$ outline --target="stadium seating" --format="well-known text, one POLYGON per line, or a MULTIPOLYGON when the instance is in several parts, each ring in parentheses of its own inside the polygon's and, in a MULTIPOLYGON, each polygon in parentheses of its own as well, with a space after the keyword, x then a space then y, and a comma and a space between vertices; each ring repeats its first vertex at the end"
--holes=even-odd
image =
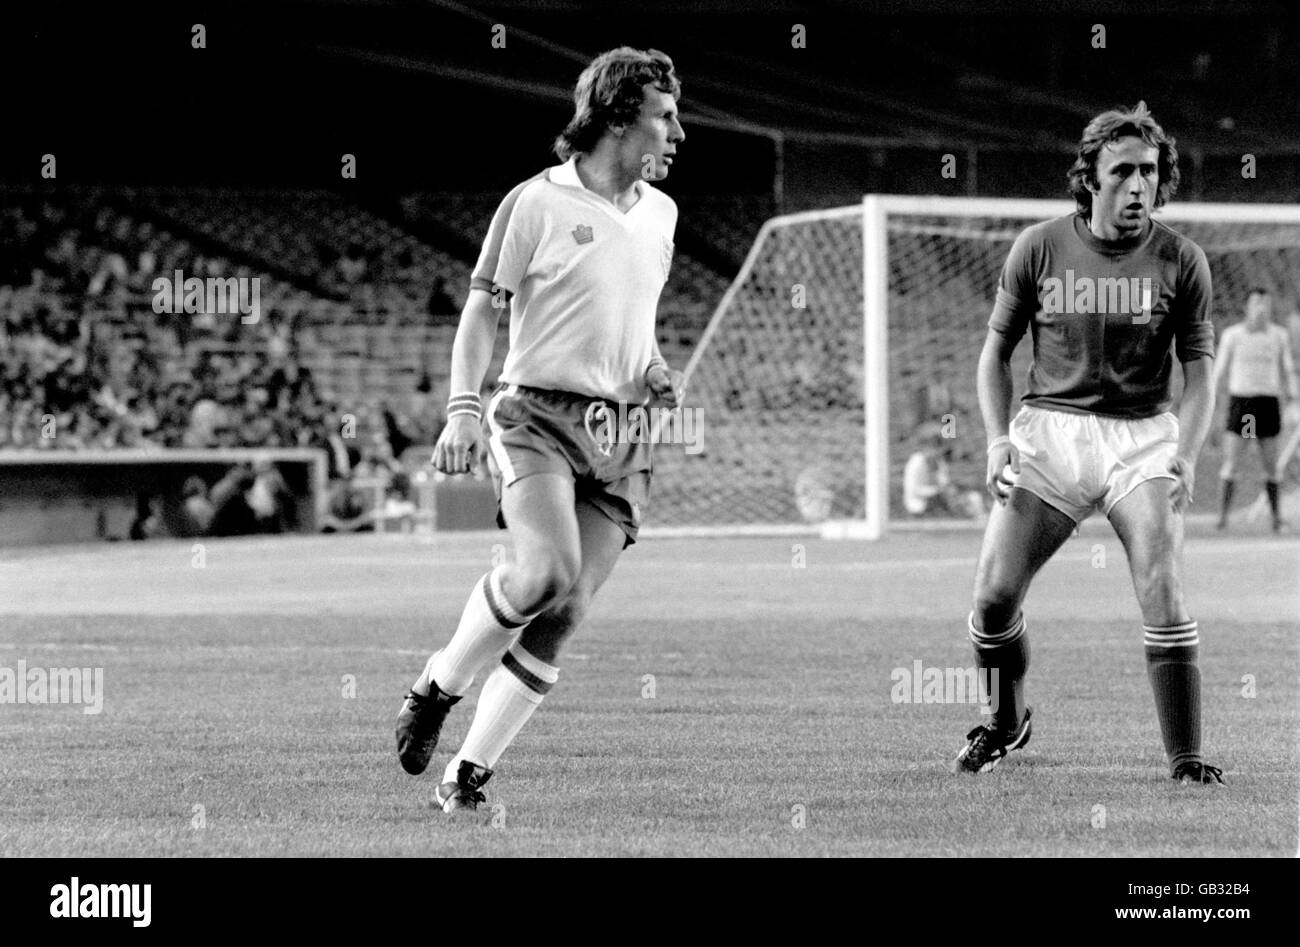
MULTIPOLYGON (((405 406, 423 389, 433 402, 444 399, 457 310, 464 300, 472 260, 427 244, 384 217, 323 191, 125 189, 69 188, 55 195, 24 191, 6 208, 0 238, 25 253, 0 289, 0 349, 6 367, 4 396, 0 401, 0 447, 71 448, 130 446, 180 446, 204 382, 238 392, 264 384, 277 364, 298 379, 293 408, 263 431, 251 423, 226 434, 228 446, 315 442, 329 410, 373 416, 384 405, 405 406), (180 270, 187 276, 257 277, 263 314, 255 326, 231 316, 154 313, 152 279, 180 270), (40 421, 47 413, 40 389, 57 390, 63 377, 54 365, 86 364, 79 404, 57 415, 74 427, 55 437, 40 438, 40 421), (145 403, 128 407, 112 401, 124 393, 145 403), (184 395, 170 394, 196 379, 184 395), (110 383, 112 361, 121 365, 110 383)), ((673 364, 684 364, 729 278, 679 252, 661 310, 660 345, 673 364)), ((498 195, 416 195, 395 204, 394 217, 408 216, 413 231, 458 234, 463 249, 481 242, 498 195)), ((435 438, 441 420, 417 422, 398 411, 417 439, 435 438)), ((489 378, 499 372, 508 335, 501 331, 489 378)))
MULTIPOLYGON (((210 443, 245 446, 323 443, 334 420, 349 413, 360 421, 362 441, 384 427, 383 410, 415 442, 432 442, 440 429, 456 314, 466 295, 470 270, 500 196, 495 193, 417 193, 364 206, 329 191, 230 189, 73 189, 10 191, 0 209, 0 360, 0 449, 179 446, 191 437, 196 408, 206 393, 236 419, 231 429, 212 433, 210 443), (258 277, 263 316, 256 326, 228 316, 173 316, 153 312, 151 279, 180 269, 187 275, 258 277), (244 392, 270 386, 271 419, 263 422, 244 392), (61 436, 41 438, 42 425, 52 414, 61 436)), ((767 196, 682 196, 677 252, 659 312, 659 344, 671 364, 685 367, 708 320, 774 206, 767 196)), ((942 412, 973 420, 979 417, 973 386, 951 385, 935 393, 929 380, 972 376, 976 353, 968 349, 969 330, 953 319, 985 319, 986 313, 930 312, 898 285, 893 310, 930 330, 891 338, 895 362, 914 368, 897 394, 901 413, 892 448, 897 467, 913 448, 920 419, 942 412), (918 339, 926 340, 915 352, 903 348, 918 339)), ((973 278, 970 270, 944 268, 937 254, 922 254, 909 274, 920 282, 973 278)), ((983 460, 976 438, 958 444, 953 470, 975 478, 983 460)), ((1239 174, 1217 174, 1218 198, 1249 197, 1239 174)), ((964 284, 948 295, 980 300, 988 288, 964 284)), ((501 331, 488 380, 499 372, 508 339, 501 331)), ((1003 169, 990 159, 980 172, 996 187, 1003 169)), ((857 197, 826 192, 818 203, 845 203, 857 197)), ((1292 273, 1269 274, 1278 288, 1291 286, 1292 273)), ((1300 184, 1284 175, 1280 185, 1292 195, 1300 184)), ((736 471, 743 478, 769 475, 736 471)), ((1236 316, 1219 310, 1220 322, 1236 316)))

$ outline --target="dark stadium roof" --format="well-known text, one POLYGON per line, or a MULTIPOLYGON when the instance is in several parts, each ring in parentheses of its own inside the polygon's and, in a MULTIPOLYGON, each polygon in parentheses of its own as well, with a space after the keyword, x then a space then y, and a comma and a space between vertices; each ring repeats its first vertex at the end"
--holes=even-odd
POLYGON ((1173 17, 1168 3, 919 0, 915 2, 738 3, 731 0, 662 0, 651 7, 579 0, 463 5, 445 0, 281 2, 186 8, 186 4, 90 8, 68 17, 57 4, 5 5, 3 32, 23 40, 0 64, 8 88, 22 92, 10 106, 10 147, 0 159, 0 177, 28 176, 34 159, 61 147, 67 172, 121 170, 150 181, 173 167, 209 164, 227 177, 253 176, 281 159, 315 181, 329 178, 317 148, 382 155, 386 171, 457 178, 497 164, 503 143, 545 156, 548 142, 569 115, 568 93, 583 63, 600 50, 623 43, 669 51, 685 81, 682 111, 690 129, 763 146, 763 137, 818 146, 914 146, 955 150, 970 146, 1067 152, 1092 113, 1143 97, 1181 144, 1224 154, 1300 149, 1300 104, 1292 93, 1300 59, 1300 30, 1275 2, 1182 2, 1173 17), (190 49, 190 28, 201 17, 208 32, 207 50, 190 49), (505 50, 489 45, 490 30, 500 20, 508 30, 505 50), (808 48, 791 46, 792 24, 807 27, 808 48), (1105 50, 1091 44, 1094 23, 1107 27, 1105 50))

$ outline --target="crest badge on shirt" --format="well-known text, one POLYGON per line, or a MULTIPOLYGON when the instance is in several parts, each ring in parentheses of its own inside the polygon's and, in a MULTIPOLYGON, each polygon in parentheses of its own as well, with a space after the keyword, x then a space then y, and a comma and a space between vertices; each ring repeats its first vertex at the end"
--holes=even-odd
POLYGON ((594 241, 594 232, 591 226, 583 224, 579 224, 573 229, 572 234, 576 242, 580 245, 588 244, 594 241))

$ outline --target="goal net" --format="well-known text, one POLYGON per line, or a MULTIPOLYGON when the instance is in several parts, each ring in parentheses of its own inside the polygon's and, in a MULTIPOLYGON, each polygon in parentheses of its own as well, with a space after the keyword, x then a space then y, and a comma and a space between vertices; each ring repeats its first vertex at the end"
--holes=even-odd
MULTIPOLYGON (((1068 201, 867 196, 862 205, 776 217, 764 224, 740 272, 719 304, 688 365, 687 406, 697 411, 702 435, 694 452, 666 443, 656 447, 652 521, 666 532, 819 532, 829 536, 878 538, 892 521, 903 519, 902 466, 923 443, 941 443, 954 485, 983 492, 985 441, 975 390, 976 368, 1002 265, 1016 236, 1029 225, 1073 211, 1068 201)), ((1247 290, 1257 285, 1273 290, 1279 322, 1294 308, 1300 272, 1300 206, 1173 203, 1155 215, 1205 249, 1213 274, 1216 330, 1240 318, 1247 290)), ((1011 367, 1019 399, 1031 358, 1028 338, 1018 348, 1011 367)), ((1211 443, 1203 454, 1201 492, 1210 495, 1218 447, 1211 443)))

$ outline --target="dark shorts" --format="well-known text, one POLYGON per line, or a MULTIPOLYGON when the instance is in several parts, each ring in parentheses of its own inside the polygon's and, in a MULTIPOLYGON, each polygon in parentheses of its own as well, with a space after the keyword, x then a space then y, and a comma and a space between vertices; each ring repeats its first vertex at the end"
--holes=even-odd
POLYGON ((1279 398, 1271 396, 1258 396, 1248 397, 1230 396, 1228 418, 1225 430, 1243 437, 1252 434, 1257 438, 1271 438, 1279 435, 1281 428, 1281 415, 1279 398), (1253 420, 1253 428, 1248 424, 1253 420))
POLYGON ((500 504, 503 488, 523 478, 544 472, 571 477, 574 483, 577 502, 593 506, 626 533, 626 546, 635 542, 649 495, 652 466, 649 430, 641 437, 635 425, 620 422, 620 407, 617 403, 568 392, 504 385, 494 393, 486 409, 484 419, 490 465, 498 501, 498 525, 506 527, 500 504))

